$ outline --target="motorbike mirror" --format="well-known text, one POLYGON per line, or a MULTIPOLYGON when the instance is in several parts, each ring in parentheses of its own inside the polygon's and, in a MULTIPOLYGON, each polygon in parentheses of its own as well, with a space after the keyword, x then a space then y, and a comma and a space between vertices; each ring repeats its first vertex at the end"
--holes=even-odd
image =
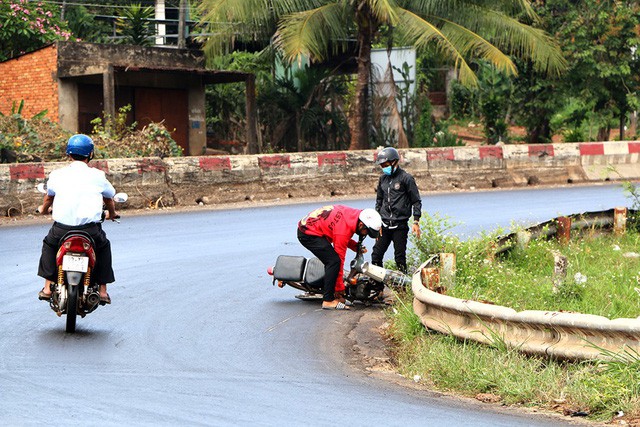
POLYGON ((113 198, 115 202, 122 203, 126 202, 128 199, 128 195, 125 193, 116 193, 113 198))
POLYGON ((38 183, 36 187, 37 191, 42 192, 40 193, 46 194, 47 192, 47 188, 45 183, 38 183))

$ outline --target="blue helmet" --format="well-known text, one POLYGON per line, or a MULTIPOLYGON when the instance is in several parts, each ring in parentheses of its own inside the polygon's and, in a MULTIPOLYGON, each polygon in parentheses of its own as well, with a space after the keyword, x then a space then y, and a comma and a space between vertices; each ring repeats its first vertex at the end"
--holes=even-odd
POLYGON ((90 157, 94 150, 94 145, 92 140, 89 136, 82 134, 76 134, 71 137, 68 141, 66 150, 66 154, 69 155, 73 154, 85 157, 90 157))

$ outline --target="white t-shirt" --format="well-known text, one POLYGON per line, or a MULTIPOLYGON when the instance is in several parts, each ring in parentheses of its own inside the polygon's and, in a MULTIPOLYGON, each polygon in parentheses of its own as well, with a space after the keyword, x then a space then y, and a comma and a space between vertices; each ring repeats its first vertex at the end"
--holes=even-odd
POLYGON ((103 209, 103 197, 112 198, 115 194, 115 189, 107 179, 103 171, 89 167, 84 161, 73 161, 70 165, 51 172, 47 184, 47 195, 54 196, 52 218, 57 222, 68 226, 80 225, 100 221, 103 209))

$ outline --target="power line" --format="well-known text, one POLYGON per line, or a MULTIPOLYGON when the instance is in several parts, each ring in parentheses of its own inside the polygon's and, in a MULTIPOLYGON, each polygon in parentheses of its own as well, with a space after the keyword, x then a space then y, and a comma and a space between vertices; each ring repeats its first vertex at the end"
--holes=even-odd
MULTIPOLYGON (((40 3, 50 4, 62 6, 81 6, 103 8, 120 8, 125 9, 130 7, 132 5, 112 5, 98 4, 88 3, 74 2, 50 0, 39 0, 40 3)), ((174 9, 178 10, 180 8, 177 6, 165 6, 165 9, 174 9)), ((155 1, 148 1, 151 7, 155 6, 155 1)))

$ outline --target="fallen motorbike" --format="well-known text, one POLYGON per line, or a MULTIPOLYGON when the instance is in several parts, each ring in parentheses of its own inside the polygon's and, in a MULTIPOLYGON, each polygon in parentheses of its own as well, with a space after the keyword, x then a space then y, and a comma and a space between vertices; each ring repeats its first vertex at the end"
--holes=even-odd
MULTIPOLYGON (((82 230, 71 230, 60 239, 59 248, 56 256, 57 276, 57 282, 51 285, 52 296, 49 301, 51 309, 60 317, 64 314, 66 315, 66 332, 73 333, 76 327, 76 319, 79 314, 83 319, 87 314, 92 312, 100 305, 105 305, 100 302, 99 287, 92 279, 92 271, 95 267, 96 260, 95 245, 90 235, 82 230)), ((128 199, 128 195, 124 193, 117 193, 113 198, 115 202, 122 203, 128 199)), ((46 193, 46 187, 42 183, 36 187, 41 193, 46 193)), ((103 211, 101 222, 105 221, 106 213, 103 211)), ((118 218, 108 218, 119 223, 118 218)))
MULTIPOLYGON (((267 273, 273 277, 273 283, 282 288, 286 285, 306 292, 302 294, 295 297, 302 300, 318 300, 322 299, 324 279, 324 264, 316 257, 308 259, 302 256, 295 256, 281 255, 277 258, 275 266, 268 268, 267 273)), ((375 279, 363 273, 363 267, 369 266, 364 261, 362 241, 357 246, 356 255, 350 264, 350 271, 345 273, 344 277, 345 289, 345 299, 351 302, 359 302, 366 305, 379 304, 384 303, 383 294, 385 283, 381 280, 375 279)))

